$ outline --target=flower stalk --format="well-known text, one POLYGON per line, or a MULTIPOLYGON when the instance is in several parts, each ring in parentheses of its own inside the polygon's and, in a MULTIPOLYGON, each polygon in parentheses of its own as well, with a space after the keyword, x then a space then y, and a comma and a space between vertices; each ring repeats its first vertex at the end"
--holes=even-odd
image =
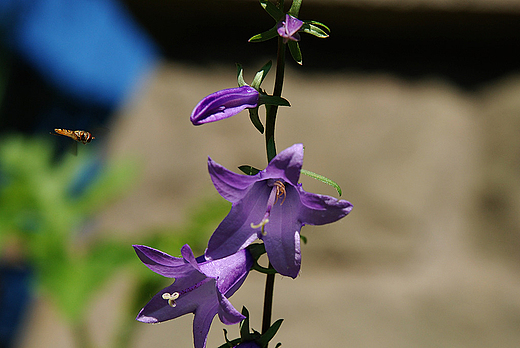
MULTIPOLYGON (((269 163, 276 155, 276 148, 274 135, 275 131, 276 118, 278 107, 275 105, 269 105, 266 109, 266 128, 265 135, 267 158, 269 163)), ((275 273, 266 275, 266 282, 265 286, 264 299, 262 323, 262 333, 265 333, 269 329, 271 325, 274 291, 275 273)), ((281 97, 282 93, 285 68, 285 50, 286 46, 283 41, 283 37, 278 37, 277 46, 278 46, 277 53, 276 71, 273 95, 276 96, 281 97)), ((284 0, 279 0, 277 6, 282 12, 284 7, 284 0)), ((269 268, 272 269, 272 266, 269 262, 269 268)))
MULTIPOLYGON (((267 158, 269 163, 276 155, 276 150, 274 134, 275 134, 275 126, 278 106, 274 105, 266 105, 266 120, 265 135, 267 158)), ((275 81, 273 93, 273 96, 281 97, 283 87, 285 66, 285 54, 286 46, 283 42, 283 38, 279 37, 278 40, 278 45, 276 69, 275 81)), ((283 7, 283 0, 282 5, 283 7)))

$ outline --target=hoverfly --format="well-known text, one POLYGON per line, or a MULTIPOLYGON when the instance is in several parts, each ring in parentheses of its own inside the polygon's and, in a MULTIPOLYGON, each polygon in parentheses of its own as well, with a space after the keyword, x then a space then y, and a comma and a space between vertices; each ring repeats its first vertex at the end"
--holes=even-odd
POLYGON ((60 135, 68 137, 74 140, 73 146, 71 147, 71 151, 73 155, 77 155, 77 143, 82 143, 86 145, 96 138, 89 132, 81 130, 76 130, 74 131, 66 129, 62 129, 56 128, 53 133, 49 133, 55 135, 60 135))
POLYGON ((72 131, 67 129, 58 129, 58 128, 53 130, 58 134, 56 135, 61 135, 69 137, 78 142, 80 142, 86 145, 86 144, 91 142, 91 141, 96 138, 89 132, 81 130, 72 131))

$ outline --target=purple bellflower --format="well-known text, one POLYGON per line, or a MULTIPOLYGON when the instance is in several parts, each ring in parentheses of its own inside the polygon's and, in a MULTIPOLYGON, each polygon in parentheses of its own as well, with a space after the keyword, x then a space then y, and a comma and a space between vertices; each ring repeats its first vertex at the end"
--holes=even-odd
POLYGON ((191 122, 195 125, 200 125, 206 123, 218 121, 235 115, 247 108, 253 108, 258 105, 259 97, 259 92, 254 88, 247 85, 236 88, 226 89, 215 92, 202 99, 195 107, 190 117, 191 122))
POLYGON ((277 31, 279 35, 283 38, 283 42, 286 43, 290 40, 295 41, 300 41, 300 36, 298 32, 301 28, 303 26, 304 22, 286 13, 285 20, 280 21, 277 25, 277 31))
POLYGON ((294 278, 299 274, 301 260, 300 247, 300 231, 303 224, 320 225, 333 222, 347 215, 352 209, 351 203, 344 200, 338 200, 333 197, 305 192, 298 182, 303 162, 303 144, 296 144, 281 152, 268 164, 267 168, 252 176, 233 173, 209 158, 208 163, 209 172, 214 185, 221 196, 232 203, 231 210, 214 232, 209 241, 205 256, 209 259, 217 259, 231 255, 244 248, 258 238, 263 240, 269 260, 278 273, 294 278))
POLYGON ((216 260, 207 260, 202 256, 196 259, 190 247, 186 243, 181 250, 182 258, 173 257, 156 249, 140 245, 134 245, 134 249, 141 260, 149 269, 163 276, 176 279, 173 284, 165 288, 154 296, 139 313, 136 320, 147 323, 156 323, 166 321, 190 313, 194 313, 193 329, 194 343, 195 348, 204 348, 212 320, 217 313, 221 321, 228 325, 238 323, 246 318, 232 306, 228 299, 244 282, 253 263, 252 255, 246 249, 222 259, 216 260))

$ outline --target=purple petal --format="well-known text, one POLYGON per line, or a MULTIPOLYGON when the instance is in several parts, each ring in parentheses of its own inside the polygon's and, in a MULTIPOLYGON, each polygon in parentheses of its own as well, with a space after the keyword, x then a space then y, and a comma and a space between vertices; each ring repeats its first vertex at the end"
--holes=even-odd
POLYGON ((206 262, 200 265, 201 270, 206 276, 218 279, 217 280, 217 289, 227 297, 230 297, 240 286, 245 280, 253 264, 253 260, 251 255, 247 249, 243 249, 227 257, 206 262))
POLYGON ((261 222, 265 214, 268 200, 271 189, 267 185, 265 181, 261 181, 254 184, 241 201, 232 205, 231 211, 223 220, 214 232, 209 241, 205 256, 211 259, 219 259, 233 254, 250 244, 257 239, 257 231, 251 227, 251 223, 257 223, 261 222))
POLYGON ((236 324, 245 319, 246 317, 236 310, 226 297, 221 294, 221 293, 217 291, 217 294, 220 306, 219 305, 218 312, 219 318, 223 324, 229 325, 236 324))
POLYGON ((159 250, 142 245, 133 245, 138 257, 150 270, 163 276, 171 278, 183 277, 188 275, 195 270, 191 265, 185 262, 184 259, 173 257, 159 250))
POLYGON ((242 199, 251 185, 259 179, 255 176, 243 175, 237 174, 228 170, 219 164, 215 162, 210 158, 208 158, 208 170, 214 185, 216 189, 222 197, 232 203, 235 203, 242 199))
MULTIPOLYGON (((211 304, 216 305, 217 299, 215 287, 216 281, 211 279, 198 288, 182 295, 175 301, 176 306, 172 307, 168 304, 168 300, 163 299, 162 295, 166 292, 170 294, 183 291, 206 278, 202 275, 196 275, 196 277, 190 278, 179 278, 172 284, 156 294, 145 306, 140 312, 136 319, 139 321, 147 323, 154 323, 167 321, 189 313, 194 313, 198 306, 211 304)), ((216 307, 213 315, 217 314, 216 307)))
POLYGON ((300 212, 299 218, 304 224, 315 225, 321 225, 334 222, 349 214, 353 207, 351 203, 345 200, 339 200, 331 196, 315 194, 304 191, 300 184, 298 188, 302 205, 300 212))
POLYGON ((207 336, 209 332, 210 327, 214 317, 218 313, 219 307, 219 303, 217 299, 215 287, 213 285, 213 290, 215 292, 212 296, 212 302, 208 301, 206 305, 198 307, 195 312, 195 316, 193 322, 193 326, 194 348, 203 348, 206 346, 207 336))
POLYGON ((257 106, 259 97, 259 92, 252 87, 246 85, 241 87, 221 90, 207 96, 200 101, 194 109, 190 117, 191 122, 196 125, 212 122, 227 118, 237 114, 247 108, 253 108, 257 106))
POLYGON ((297 189, 289 185, 286 185, 286 198, 282 205, 277 204, 273 206, 269 220, 265 227, 265 236, 262 238, 270 261, 273 266, 280 274, 294 278, 298 275, 300 268, 301 261, 300 246, 300 232, 302 224, 298 219, 298 211, 301 206, 297 189))
POLYGON ((191 248, 188 244, 185 244, 181 249, 181 254, 186 262, 188 262, 195 270, 200 271, 199 264, 194 256, 194 255, 191 248))
POLYGON ((298 183, 303 162, 303 155, 304 149, 302 144, 295 144, 279 153, 276 157, 272 159, 267 168, 257 174, 261 179, 270 178, 278 179, 282 178, 296 186, 298 183))

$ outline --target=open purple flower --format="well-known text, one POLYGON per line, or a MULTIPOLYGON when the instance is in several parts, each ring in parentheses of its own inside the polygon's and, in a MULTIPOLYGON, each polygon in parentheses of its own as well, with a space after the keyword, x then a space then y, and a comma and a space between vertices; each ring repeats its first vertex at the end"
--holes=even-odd
POLYGON ((215 188, 224 198, 232 203, 232 209, 217 228, 209 240, 206 257, 210 259, 217 259, 233 254, 249 245, 258 238, 262 239, 271 264, 281 274, 295 278, 299 274, 301 257, 300 252, 300 231, 303 224, 320 225, 333 222, 347 215, 352 209, 351 203, 328 196, 305 192, 298 182, 303 161, 303 144, 296 144, 281 152, 268 164, 267 168, 252 176, 236 174, 226 169, 209 158, 208 163, 209 172, 215 188))
POLYGON ((247 85, 241 86, 242 87, 221 90, 211 94, 202 99, 196 106, 192 112, 190 119, 194 125, 198 125, 221 120, 235 115, 247 108, 253 108, 258 105, 259 93, 256 89, 247 85))
POLYGON ((228 299, 244 282, 253 263, 250 253, 246 249, 218 260, 207 260, 202 256, 196 259, 190 247, 186 243, 181 250, 182 258, 177 258, 150 247, 139 245, 134 245, 134 249, 141 260, 149 269, 163 276, 176 279, 173 284, 165 288, 154 296, 139 313, 136 320, 147 323, 156 323, 170 320, 189 313, 194 313, 193 329, 194 343, 195 348, 204 348, 212 320, 217 313, 221 321, 228 325, 237 323, 246 318, 232 306, 228 299))
POLYGON ((301 28, 303 26, 304 22, 286 13, 285 20, 280 21, 277 25, 277 31, 279 35, 283 38, 284 43, 288 43, 288 40, 296 41, 300 41, 300 36, 298 32, 301 28))

